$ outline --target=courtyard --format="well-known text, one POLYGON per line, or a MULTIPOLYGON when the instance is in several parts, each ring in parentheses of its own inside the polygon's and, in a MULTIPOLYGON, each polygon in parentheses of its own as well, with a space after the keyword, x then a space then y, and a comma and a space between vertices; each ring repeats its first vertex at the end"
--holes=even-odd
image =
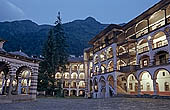
POLYGON ((81 98, 73 99, 69 99, 45 98, 37 98, 37 100, 36 101, 28 102, 18 102, 7 104, 0 104, 0 110, 170 110, 170 100, 164 99, 159 99, 141 98, 119 98, 101 99, 85 99, 81 98))

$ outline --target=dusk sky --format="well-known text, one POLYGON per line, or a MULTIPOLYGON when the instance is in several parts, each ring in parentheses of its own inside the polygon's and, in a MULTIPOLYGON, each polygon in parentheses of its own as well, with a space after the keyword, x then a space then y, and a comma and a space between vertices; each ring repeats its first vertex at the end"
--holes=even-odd
POLYGON ((125 23, 132 19, 152 6, 156 3, 160 1, 161 0, 0 0, 0 13, 1 13, 0 17, 0 21, 9 21, 24 19, 29 19, 39 24, 53 24, 56 18, 58 10, 59 11, 61 12, 62 19, 64 23, 66 22, 70 22, 77 19, 84 19, 89 16, 93 17, 97 20, 103 23, 113 23, 117 24, 121 23, 125 23))

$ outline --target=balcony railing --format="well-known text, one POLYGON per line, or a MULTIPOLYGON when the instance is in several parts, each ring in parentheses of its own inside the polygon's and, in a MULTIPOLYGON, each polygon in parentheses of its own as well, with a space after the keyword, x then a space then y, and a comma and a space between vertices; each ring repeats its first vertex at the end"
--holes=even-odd
POLYGON ((169 58, 165 59, 157 60, 154 60, 153 65, 159 65, 168 64, 169 62, 169 58))
POLYGON ((152 31, 156 29, 161 27, 161 26, 165 25, 165 19, 162 20, 149 26, 149 30, 152 31))
POLYGON ((113 67, 109 68, 108 67, 107 72, 113 72, 114 68, 113 70, 113 67))
POLYGON ((154 49, 168 45, 168 41, 165 39, 166 40, 159 41, 155 43, 153 43, 152 48, 154 49))
POLYGON ((149 51, 149 47, 147 46, 144 47, 139 49, 138 48, 138 52, 139 54, 149 51))
POLYGON ((148 33, 148 27, 146 27, 146 28, 137 32, 136 37, 137 38, 144 35, 148 33))

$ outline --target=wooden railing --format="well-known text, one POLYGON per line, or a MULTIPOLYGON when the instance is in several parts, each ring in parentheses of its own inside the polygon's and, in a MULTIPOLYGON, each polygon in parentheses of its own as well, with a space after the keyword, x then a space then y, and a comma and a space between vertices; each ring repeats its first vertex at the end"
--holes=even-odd
POLYGON ((138 52, 139 54, 149 51, 149 47, 147 46, 144 47, 139 49, 138 48, 138 52))
POLYGON ((168 64, 169 62, 169 58, 165 59, 159 60, 154 60, 153 65, 157 65, 168 64))
POLYGON ((165 39, 166 40, 159 41, 155 43, 153 43, 152 48, 154 49, 168 45, 168 41, 165 39))

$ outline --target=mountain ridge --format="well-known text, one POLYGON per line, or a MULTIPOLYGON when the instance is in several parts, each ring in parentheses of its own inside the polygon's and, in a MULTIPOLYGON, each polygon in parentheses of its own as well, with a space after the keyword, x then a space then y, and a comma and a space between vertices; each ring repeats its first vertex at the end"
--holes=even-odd
MULTIPOLYGON (((43 24, 44 25, 39 25, 36 23, 30 20, 19 20, 21 21, 4 22, 0 22, 0 37, 8 41, 9 42, 5 43, 4 48, 5 50, 10 52, 12 51, 16 51, 21 50, 30 56, 33 55, 41 55, 44 42, 47 38, 49 30, 53 27, 53 25, 43 24)), ((82 20, 75 20, 71 22, 65 23, 63 25, 65 32, 66 38, 67 36, 67 41, 69 48, 68 50, 69 54, 79 56, 83 54, 84 47, 85 48, 89 47, 88 42, 91 38, 95 36, 101 31, 109 25, 107 24, 102 24, 92 17, 87 17, 86 19, 82 20)))

